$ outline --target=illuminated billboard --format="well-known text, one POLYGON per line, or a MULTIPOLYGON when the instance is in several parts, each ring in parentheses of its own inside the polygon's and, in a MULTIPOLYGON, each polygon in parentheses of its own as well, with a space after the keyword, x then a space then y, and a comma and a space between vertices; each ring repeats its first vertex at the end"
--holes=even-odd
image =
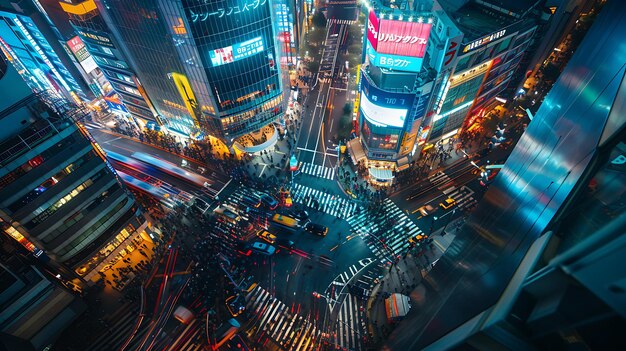
POLYGON ((211 63, 214 67, 234 62, 251 56, 261 52, 264 50, 264 45, 262 37, 259 36, 241 43, 209 51, 211 63))
POLYGON ((365 95, 363 95, 360 102, 360 109, 365 119, 376 125, 403 128, 408 110, 404 109, 391 108, 379 106, 375 104, 365 95))
POLYGON ((368 41, 366 50, 368 59, 372 65, 385 68, 396 70, 414 72, 418 72, 421 70, 423 59, 421 58, 405 56, 385 54, 382 54, 375 51, 368 41))
POLYGON ((380 54, 387 54, 416 57, 421 58, 424 56, 432 24, 428 23, 412 22, 394 20, 378 19, 374 11, 370 11, 368 22, 368 41, 374 50, 380 54))
POLYGON ((367 37, 369 42, 374 49, 378 48, 377 47, 378 36, 379 28, 379 22, 377 17, 374 11, 372 9, 369 14, 368 21, 368 28, 367 37))
POLYGON ((369 82, 367 78, 363 76, 361 80, 360 110, 364 118, 370 122, 379 126, 384 126, 401 128, 405 125, 405 121, 413 104, 415 96, 411 94, 407 94, 384 91, 376 87, 369 82))
POLYGON ((80 64, 87 73, 91 72, 97 68, 97 64, 87 50, 82 40, 77 36, 76 36, 68 41, 67 42, 68 46, 80 64))

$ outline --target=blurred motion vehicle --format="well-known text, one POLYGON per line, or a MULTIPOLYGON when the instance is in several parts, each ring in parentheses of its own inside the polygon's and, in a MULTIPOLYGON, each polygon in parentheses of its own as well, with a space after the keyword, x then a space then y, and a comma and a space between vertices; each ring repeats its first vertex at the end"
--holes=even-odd
POLYGON ((418 208, 418 212, 424 217, 425 217, 429 215, 435 211, 435 209, 430 205, 425 205, 418 208))

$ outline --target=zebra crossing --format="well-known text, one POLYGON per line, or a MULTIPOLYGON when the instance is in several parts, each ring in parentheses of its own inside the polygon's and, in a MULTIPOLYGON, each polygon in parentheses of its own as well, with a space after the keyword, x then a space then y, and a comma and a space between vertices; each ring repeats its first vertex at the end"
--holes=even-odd
POLYGON ((337 195, 332 195, 316 189, 314 189, 304 185, 294 183, 291 190, 291 194, 293 201, 303 204, 308 207, 317 206, 319 202, 319 210, 332 216, 343 218, 346 218, 352 216, 356 210, 357 204, 337 195))
POLYGON ((458 188, 452 186, 442 191, 449 197, 452 198, 456 201, 456 206, 460 209, 470 209, 474 207, 478 202, 473 196, 474 192, 473 190, 465 186, 458 188))
POLYGON ((300 172, 310 175, 331 180, 335 180, 335 169, 333 168, 323 166, 315 164, 307 163, 301 163, 300 168, 300 172))
POLYGON ((363 211, 356 215, 348 218, 348 222, 356 233, 360 235, 374 254, 382 260, 389 261, 393 261, 398 257, 404 254, 409 248, 408 238, 424 233, 417 226, 397 205, 387 198, 377 212, 373 214, 363 211))
POLYGON ((85 128, 89 130, 100 129, 105 128, 105 124, 104 126, 102 123, 94 121, 85 121, 81 124, 83 124, 85 128))
POLYGON ((375 258, 368 258, 359 260, 358 264, 354 264, 335 278, 326 290, 325 294, 330 300, 331 311, 336 311, 336 321, 330 326, 332 330, 328 332, 331 338, 331 342, 343 349, 350 350, 365 350, 365 340, 364 336, 367 335, 366 312, 365 313, 366 301, 350 293, 349 288, 345 288, 347 284, 360 286, 365 288, 368 296, 376 282, 383 267, 375 258), (339 309, 335 310, 336 306, 340 303, 339 309), (341 303, 336 300, 342 299, 341 303))
POLYGON ((300 351, 313 350, 320 346, 316 344, 321 337, 321 332, 307 317, 291 312, 289 307, 274 297, 266 290, 258 286, 246 296, 247 304, 246 309, 253 312, 255 316, 252 329, 256 336, 266 335, 281 346, 286 350, 300 351))
MULTIPOLYGON (((136 322, 139 317, 139 312, 137 304, 131 303, 127 303, 109 316, 102 317, 104 327, 101 328, 103 333, 97 337, 87 349, 94 351, 102 351, 115 350, 119 349, 126 340, 131 334, 134 328, 136 322)), ((149 323, 143 323, 140 327, 131 344, 136 341, 141 339, 149 329, 149 323)))
POLYGON ((452 181, 452 180, 445 172, 441 171, 433 175, 428 178, 430 182, 434 185, 440 190, 442 190, 442 186, 452 181))

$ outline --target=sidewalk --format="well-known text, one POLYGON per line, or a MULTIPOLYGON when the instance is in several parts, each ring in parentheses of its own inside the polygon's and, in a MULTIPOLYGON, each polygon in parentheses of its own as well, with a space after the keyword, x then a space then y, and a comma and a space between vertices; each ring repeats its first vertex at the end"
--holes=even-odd
POLYGON ((368 318, 367 318, 370 341, 370 347, 378 348, 380 344, 391 332, 395 328, 394 324, 388 321, 385 308, 385 298, 396 292, 410 297, 411 309, 408 314, 419 313, 422 305, 425 288, 421 283, 434 264, 443 254, 454 239, 453 229, 465 219, 459 218, 448 225, 445 236, 441 236, 443 228, 439 229, 430 237, 434 239, 434 243, 418 251, 418 248, 412 250, 397 263, 386 269, 385 275, 380 282, 375 286, 367 303, 368 318))

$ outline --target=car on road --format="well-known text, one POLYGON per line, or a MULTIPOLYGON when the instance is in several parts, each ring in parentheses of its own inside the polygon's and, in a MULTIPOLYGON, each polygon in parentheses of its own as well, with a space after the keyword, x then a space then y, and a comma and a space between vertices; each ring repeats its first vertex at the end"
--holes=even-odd
POLYGON ((297 219, 285 215, 279 214, 275 214, 272 218, 273 222, 280 225, 293 230, 300 227, 299 222, 297 219))
POLYGON ((304 226, 304 230, 310 233, 315 234, 321 236, 325 236, 328 232, 328 227, 319 224, 313 223, 312 223, 309 219, 304 226))
POLYGON ((409 238, 408 241, 410 245, 416 245, 426 238, 427 238, 427 236, 423 234, 418 234, 409 238))
POLYGON ((252 251, 253 251, 260 254, 269 256, 274 254, 276 250, 277 249, 273 246, 266 243, 260 242, 254 242, 251 247, 252 251))
POLYGON ((261 199, 255 195, 243 195, 241 199, 241 202, 245 205, 249 207, 258 208, 261 204, 261 199))
POLYGON ((294 248, 295 243, 291 240, 286 239, 282 238, 278 238, 275 243, 278 247, 291 250, 292 249, 294 248))
POLYGON ((245 305, 246 303, 244 298, 240 295, 233 295, 228 297, 225 301, 226 306, 230 314, 234 317, 235 317, 241 314, 245 309, 245 305))
POLYGON ((261 201, 265 207, 266 206, 268 209, 272 210, 276 209, 278 205, 278 201, 273 197, 267 194, 263 194, 262 196, 261 194, 261 201))
POLYGON ((456 200, 452 198, 448 198, 441 203, 439 205, 443 210, 447 210, 456 205, 456 200))
POLYGON ((307 211, 301 210, 294 210, 286 212, 286 215, 293 218, 298 220, 301 222, 302 222, 306 221, 309 217, 309 215, 307 211))
POLYGON ((257 237, 258 237, 267 242, 271 244, 275 243, 277 237, 275 235, 264 230, 262 230, 257 233, 257 237))
POLYGON ((424 217, 425 217, 433 213, 434 212, 434 208, 430 205, 424 205, 424 206, 419 207, 417 211, 424 217))

